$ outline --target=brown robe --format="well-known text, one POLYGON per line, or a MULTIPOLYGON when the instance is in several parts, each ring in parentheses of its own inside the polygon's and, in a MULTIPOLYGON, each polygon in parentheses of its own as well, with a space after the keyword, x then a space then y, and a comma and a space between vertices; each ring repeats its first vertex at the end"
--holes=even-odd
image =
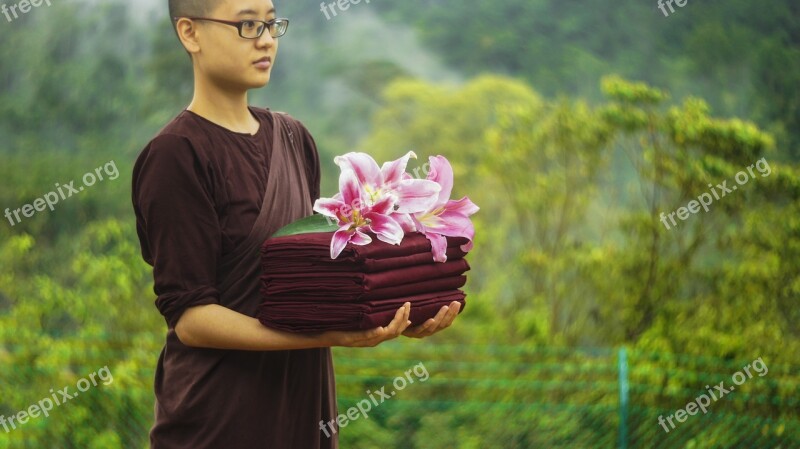
POLYGON ((320 423, 337 417, 334 374, 330 349, 258 352, 193 348, 181 344, 173 327, 184 310, 195 305, 216 303, 254 318, 259 304, 259 245, 282 226, 312 213, 311 201, 320 188, 309 184, 309 164, 318 164, 316 149, 308 131, 288 115, 257 108, 249 108, 262 124, 257 135, 235 133, 186 110, 168 124, 140 155, 134 168, 133 199, 143 256, 153 266, 158 307, 168 323, 167 341, 159 357, 155 379, 155 423, 150 433, 151 449, 261 449, 338 448, 337 436, 327 437, 320 429, 320 423), (254 207, 246 201, 247 187, 266 183, 259 212, 247 235, 235 221, 254 207), (264 166, 254 167, 249 160, 263 158, 264 166))

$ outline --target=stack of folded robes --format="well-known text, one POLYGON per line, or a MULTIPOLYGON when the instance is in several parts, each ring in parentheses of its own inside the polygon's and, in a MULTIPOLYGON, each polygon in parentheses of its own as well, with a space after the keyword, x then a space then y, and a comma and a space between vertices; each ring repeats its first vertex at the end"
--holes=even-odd
POLYGON ((422 233, 406 233, 400 246, 379 241, 371 232, 372 243, 360 246, 349 243, 335 260, 330 257, 331 232, 315 232, 269 238, 261 248, 263 272, 261 293, 263 301, 259 309, 258 318, 264 326, 292 332, 315 332, 331 330, 362 330, 388 325, 399 308, 406 302, 411 302, 410 320, 413 325, 421 324, 434 316, 444 306, 458 300, 464 309, 466 293, 459 289, 467 283, 465 273, 470 267, 460 246, 468 242, 467 238, 447 237, 447 262, 434 262, 430 242, 422 233))

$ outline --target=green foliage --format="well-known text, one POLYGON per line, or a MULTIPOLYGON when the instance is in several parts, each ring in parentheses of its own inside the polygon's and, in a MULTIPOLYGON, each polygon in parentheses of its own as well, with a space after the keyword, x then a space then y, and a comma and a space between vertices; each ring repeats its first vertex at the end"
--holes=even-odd
MULTIPOLYGON (((375 131, 363 146, 385 158, 406 148, 425 154, 441 153, 455 160, 457 186, 483 208, 474 218, 478 231, 475 250, 470 254, 473 270, 468 290, 472 296, 462 320, 464 326, 475 326, 473 341, 506 342, 534 345, 609 346, 628 344, 644 351, 716 356, 744 360, 761 356, 775 363, 798 363, 797 315, 789 305, 797 299, 796 267, 800 264, 796 219, 778 219, 778 211, 791 218, 798 204, 796 167, 769 160, 775 141, 751 122, 713 118, 704 101, 688 98, 680 107, 667 105, 668 93, 616 77, 602 81, 610 100, 596 107, 565 99, 549 101, 510 80, 479 78, 457 90, 408 81, 396 81, 385 91, 386 107, 375 115, 375 131), (714 201, 710 209, 666 229, 659 219, 660 213, 674 210, 726 179, 733 184, 736 175, 762 158, 765 163, 740 189, 714 201), (474 158, 476 165, 461 169, 459 162, 474 158), (474 127, 484 130, 482 139, 476 140, 474 127)), ((507 415, 495 410, 481 419, 497 418, 515 430, 502 436, 493 431, 506 428, 496 423, 467 436, 482 435, 480 441, 503 441, 504 447, 533 447, 543 443, 525 436, 507 415)), ((684 389, 696 388, 700 378, 680 378, 665 373, 662 378, 684 389)), ((637 397, 638 407, 665 408, 663 395, 637 397)), ((429 422, 455 427, 456 412, 448 408, 429 422)), ((541 409, 524 419, 535 429, 550 428, 536 419, 541 409)), ((694 425, 683 436, 697 435, 703 427, 694 425)), ((548 448, 558 443, 554 432, 548 432, 548 448)), ((577 430, 564 430, 575 441, 581 441, 577 430)), ((463 334, 448 334, 452 341, 462 341, 463 334)), ((698 438, 692 444, 713 444, 698 438)), ((562 423, 554 428, 571 429, 562 423)))
MULTIPOLYGON (((391 396, 369 411, 367 420, 361 415, 342 429, 343 443, 368 449, 377 440, 391 440, 390 447, 449 448, 616 447, 622 406, 619 396, 621 378, 619 354, 603 349, 582 350, 550 347, 487 345, 477 342, 461 345, 392 342, 371 350, 336 349, 338 383, 346 385, 339 392, 340 413, 368 398, 367 391, 383 390, 391 396), (416 381, 397 391, 394 381, 422 362, 429 378, 412 377, 416 381)), ((796 415, 798 378, 791 366, 768 362, 763 376, 751 369, 752 377, 709 406, 709 413, 692 416, 668 434, 658 425, 658 415, 669 416, 708 390, 703 385, 722 381, 732 387, 732 376, 753 360, 733 360, 628 350, 627 379, 631 404, 627 414, 629 447, 732 447, 744 441, 792 447, 799 443, 800 421, 796 415)))
POLYGON ((152 402, 151 384, 153 360, 160 341, 154 331, 162 321, 155 314, 135 312, 140 306, 153 307, 140 299, 151 297, 148 287, 149 273, 133 240, 131 222, 95 221, 68 245, 59 249, 62 259, 53 264, 31 236, 19 235, 5 241, 0 252, 0 265, 14 268, 1 279, 3 304, 0 315, 0 378, 5 379, 0 388, 0 414, 9 417, 52 395, 52 391, 67 387, 75 394, 77 381, 107 366, 113 380, 109 384, 101 383, 81 396, 54 408, 49 417, 40 416, 7 434, 0 433, 0 447, 24 447, 23 442, 37 442, 37 448, 46 443, 55 447, 142 447, 147 438, 141 425, 151 420, 149 408, 140 405, 152 402), (2 446, 4 437, 8 446, 2 446))
MULTIPOLYGON (((448 332, 421 342, 403 341, 369 350, 336 350, 340 413, 417 363, 424 362, 432 375, 341 430, 342 448, 610 447, 616 444, 620 409, 617 358, 610 348, 624 346, 630 351, 630 447, 797 447, 800 337, 800 169, 797 165, 800 81, 796 6, 789 0, 764 5, 743 0, 692 3, 667 20, 652 6, 628 0, 598 7, 546 0, 513 0, 499 3, 467 1, 381 2, 326 23, 318 10, 294 2, 279 5, 293 21, 268 90, 254 94, 252 103, 290 112, 309 126, 322 153, 324 191, 333 192, 338 174, 332 156, 358 149, 385 161, 415 150, 421 166, 431 154, 446 155, 456 170, 455 199, 467 194, 479 207, 466 310, 448 332), (673 412, 756 357, 763 357, 771 370, 669 435, 662 434, 656 417, 673 412), (447 82, 432 83, 418 74, 437 72, 376 11, 398 23, 408 24, 458 72, 447 82), (659 220, 725 181, 740 188, 668 229, 659 220), (770 174, 755 170, 745 185, 733 180, 763 159, 770 174), (397 58, 371 33, 383 26, 397 58)), ((153 305, 151 270, 141 259, 130 203, 131 165, 139 149, 191 99, 191 67, 163 15, 144 23, 131 19, 133 3, 55 4, 0 28, 0 209, 20 207, 114 159, 121 174, 16 225, 0 225, 0 414, 9 416, 106 365, 115 379, 13 432, 0 431, 0 448, 145 448, 152 417, 154 365, 163 342, 164 322, 153 305)))
POLYGON ((774 0, 768 7, 746 0, 709 1, 689 3, 666 18, 652 2, 624 0, 594 6, 557 0, 507 0, 496 4, 474 0, 419 0, 401 2, 383 2, 376 5, 397 21, 410 20, 417 24, 425 41, 452 65, 472 74, 482 74, 488 67, 513 76, 523 77, 545 94, 569 93, 601 101, 595 82, 607 73, 618 73, 629 78, 641 79, 680 94, 703 96, 725 115, 746 115, 777 132, 784 156, 796 161, 800 154, 800 23, 795 0, 774 0))

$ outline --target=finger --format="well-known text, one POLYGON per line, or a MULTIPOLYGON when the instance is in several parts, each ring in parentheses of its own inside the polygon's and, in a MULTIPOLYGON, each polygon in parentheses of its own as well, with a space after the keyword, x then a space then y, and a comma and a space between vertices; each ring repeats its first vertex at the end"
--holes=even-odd
POLYGON ((399 323, 397 335, 399 335, 403 331, 409 327, 411 323, 409 319, 410 315, 411 303, 406 301, 403 306, 403 317, 399 323))
POLYGON ((423 338, 428 333, 427 328, 433 320, 429 318, 425 323, 416 326, 410 327, 403 332, 404 336, 412 338, 423 338))
POLYGON ((410 319, 411 302, 407 302, 407 303, 403 305, 406 306, 407 304, 404 317, 405 317, 405 321, 403 325, 401 326, 400 333, 398 333, 398 335, 403 332, 408 328, 410 327, 412 323, 410 319))
POLYGON ((411 303, 407 302, 396 312, 395 317, 392 321, 386 328, 386 334, 384 334, 384 337, 397 336, 408 327, 408 319, 410 311, 410 304, 411 303))
POLYGON ((392 321, 387 326, 379 327, 369 330, 361 332, 355 332, 350 335, 350 342, 349 346, 364 347, 372 347, 384 341, 397 337, 411 324, 408 318, 410 311, 410 303, 406 302, 402 307, 398 309, 392 321))
POLYGON ((460 306, 457 305, 455 306, 451 304, 447 313, 438 324, 437 327, 432 331, 435 333, 445 329, 451 325, 458 313, 460 306))
POLYGON ((390 333, 397 328, 403 323, 407 321, 407 317, 406 314, 407 310, 406 303, 400 308, 396 311, 395 315, 390 323, 382 329, 384 329, 390 333))
POLYGON ((444 309, 444 307, 437 315, 437 317, 426 320, 426 322, 411 329, 407 334, 403 334, 414 338, 423 338, 432 335, 435 331, 438 323, 437 319, 444 309))
POLYGON ((425 323, 427 332, 433 332, 437 329, 439 325, 446 317, 450 309, 450 305, 447 306, 443 306, 437 313, 434 317, 430 319, 425 323))
POLYGON ((458 314, 460 310, 461 304, 457 302, 453 302, 451 305, 449 310, 447 314, 439 325, 439 329, 443 329, 449 327, 454 321, 458 314))
POLYGON ((403 335, 404 336, 408 338, 420 339, 424 337, 423 336, 418 334, 407 331, 408 332, 404 332, 403 335))
POLYGON ((448 306, 444 306, 434 318, 425 323, 426 325, 425 330, 422 332, 423 336, 429 336, 433 335, 439 331, 448 327, 451 325, 460 310, 460 303, 454 301, 448 306))
POLYGON ((378 327, 370 330, 355 332, 348 332, 348 346, 354 346, 358 347, 369 346, 372 341, 382 339, 386 331, 384 327, 378 327))
POLYGON ((386 327, 380 327, 367 338, 362 339, 355 344, 361 347, 373 347, 390 338, 390 334, 386 327))
POLYGON ((428 323, 426 323, 426 327, 425 331, 431 334, 435 332, 438 328, 440 324, 446 317, 449 312, 450 308, 449 306, 443 306, 439 311, 435 317, 428 323))

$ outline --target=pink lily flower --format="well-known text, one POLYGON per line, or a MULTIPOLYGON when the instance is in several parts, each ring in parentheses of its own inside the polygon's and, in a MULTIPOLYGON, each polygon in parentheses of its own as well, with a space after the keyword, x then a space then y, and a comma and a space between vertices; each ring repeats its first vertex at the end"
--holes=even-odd
POLYGON ((392 202, 392 213, 405 214, 419 212, 429 209, 435 201, 441 189, 440 185, 433 181, 413 179, 405 172, 410 157, 417 158, 416 154, 412 151, 397 160, 385 163, 379 168, 377 162, 369 155, 365 153, 352 152, 335 158, 334 162, 343 169, 350 169, 355 171, 364 194, 364 199, 369 207, 390 198, 392 202))
POLYGON ((442 156, 430 156, 429 161, 431 168, 426 178, 439 184, 441 189, 435 202, 425 211, 410 214, 411 219, 415 225, 417 231, 423 233, 431 243, 432 250, 435 262, 445 262, 447 258, 446 253, 447 245, 446 236, 468 238, 469 242, 461 246, 462 250, 468 252, 473 248, 474 226, 469 217, 478 211, 479 207, 467 197, 457 200, 450 200, 453 184, 453 170, 448 160, 442 156))
POLYGON ((394 206, 393 197, 387 196, 376 202, 365 202, 364 193, 356 173, 350 169, 343 169, 340 174, 339 183, 340 192, 332 198, 319 198, 314 205, 313 210, 323 215, 337 220, 339 228, 334 234, 331 244, 331 258, 335 260, 349 242, 359 246, 369 244, 373 239, 363 231, 368 230, 376 234, 378 239, 388 243, 397 245, 401 242, 404 235, 403 228, 389 216, 394 206))

